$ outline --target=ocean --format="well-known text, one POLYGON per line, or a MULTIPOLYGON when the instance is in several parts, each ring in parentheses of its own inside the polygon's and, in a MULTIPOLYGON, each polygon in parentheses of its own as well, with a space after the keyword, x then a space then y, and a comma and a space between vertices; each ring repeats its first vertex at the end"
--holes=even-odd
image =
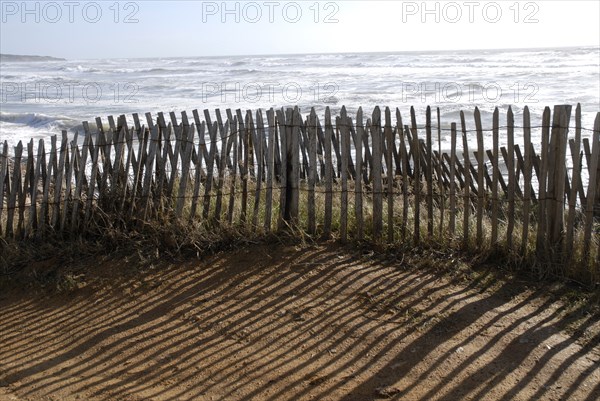
MULTIPOLYGON (((76 60, 33 62, 2 62, 0 66, 0 140, 14 146, 21 140, 45 138, 66 130, 72 135, 82 128, 81 121, 88 121, 94 126, 95 117, 113 116, 150 113, 187 111, 189 116, 193 110, 262 109, 298 106, 303 113, 309 113, 312 106, 322 119, 326 106, 337 114, 343 105, 354 118, 359 106, 368 117, 375 106, 398 108, 407 123, 409 118, 410 107, 414 105, 419 125, 425 124, 425 110, 428 105, 440 109, 443 149, 449 148, 449 127, 451 122, 460 122, 459 111, 466 112, 468 128, 474 128, 473 111, 476 105, 480 109, 484 128, 490 128, 494 107, 500 108, 501 124, 505 122, 507 109, 511 105, 517 127, 522 121, 523 107, 529 106, 533 125, 539 125, 544 107, 560 104, 582 105, 583 127, 593 128, 595 115, 600 109, 600 49, 596 47, 574 48, 381 53, 312 54, 214 57, 76 60)), ((539 130, 533 129, 533 143, 539 144, 539 130)), ((486 136, 486 146, 491 145, 491 134, 486 136)), ((516 130, 517 144, 523 130, 516 130)), ((591 136, 590 131, 584 131, 583 136, 591 136)))

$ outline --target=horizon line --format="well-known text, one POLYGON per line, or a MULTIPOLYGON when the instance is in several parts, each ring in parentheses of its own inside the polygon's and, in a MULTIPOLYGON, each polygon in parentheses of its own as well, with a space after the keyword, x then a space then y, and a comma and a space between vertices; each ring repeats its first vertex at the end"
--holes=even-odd
POLYGON ((267 54, 263 53, 255 54, 234 54, 212 55, 169 56, 147 56, 125 57, 91 58, 74 58, 43 55, 4 53, 0 53, 0 55, 27 57, 49 57, 67 61, 82 60, 112 60, 127 59, 132 60, 155 59, 212 58, 235 57, 266 57, 289 56, 318 55, 368 54, 408 54, 423 53, 421 54, 436 53, 469 52, 475 52, 479 51, 486 52, 525 51, 560 49, 591 48, 596 48, 600 51, 600 45, 570 45, 568 46, 558 46, 524 47, 490 48, 458 49, 441 49, 411 50, 373 51, 345 51, 298 53, 275 53, 267 54))

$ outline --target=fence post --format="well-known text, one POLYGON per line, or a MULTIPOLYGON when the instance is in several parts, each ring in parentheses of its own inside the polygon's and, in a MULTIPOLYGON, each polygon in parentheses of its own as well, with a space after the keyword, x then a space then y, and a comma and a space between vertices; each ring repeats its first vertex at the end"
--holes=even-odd
POLYGON ((286 195, 284 213, 284 220, 292 225, 297 223, 299 211, 299 140, 301 119, 299 111, 297 107, 293 109, 289 108, 286 112, 286 124, 285 128, 286 142, 286 151, 287 155, 286 162, 286 195))
MULTIPOLYGON (((562 243, 564 231, 565 191, 566 163, 566 151, 568 140, 567 134, 569 121, 572 107, 569 105, 558 105, 554 107, 554 113, 550 141, 550 146, 547 199, 549 200, 547 211, 547 220, 548 224, 547 237, 549 249, 558 250, 562 249, 562 243)), ((562 258, 562 255, 551 255, 555 258, 562 258)), ((556 259, 552 262, 558 262, 561 260, 556 259)))

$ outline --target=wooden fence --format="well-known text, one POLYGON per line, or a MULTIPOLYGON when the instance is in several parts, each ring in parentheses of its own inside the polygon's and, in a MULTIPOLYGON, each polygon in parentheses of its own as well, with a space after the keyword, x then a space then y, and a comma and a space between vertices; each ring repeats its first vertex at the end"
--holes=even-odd
POLYGON ((467 130, 464 112, 459 123, 450 123, 451 150, 443 152, 440 146, 442 127, 438 108, 436 117, 428 106, 423 125, 418 125, 413 107, 407 120, 397 111, 375 109, 366 119, 361 108, 354 119, 342 107, 340 115, 332 116, 328 107, 323 120, 313 111, 304 117, 297 108, 261 111, 215 111, 216 122, 205 109, 203 118, 196 109, 191 117, 170 113, 170 121, 161 113, 155 118, 147 112, 144 126, 136 113, 130 128, 125 117, 109 117, 107 125, 98 117, 94 128, 83 122, 83 137, 52 137, 49 151, 41 139, 36 147, 33 140, 10 149, 5 141, 0 150, 0 236, 8 239, 83 234, 95 223, 127 226, 129 221, 147 221, 168 217, 212 224, 243 224, 273 232, 288 225, 302 226, 308 233, 328 236, 335 230, 342 240, 370 238, 383 241, 410 240, 417 244, 436 236, 480 247, 504 246, 524 255, 533 253, 540 261, 568 264, 578 243, 583 259, 597 265, 600 259, 598 219, 600 215, 600 112, 596 117, 593 129, 582 126, 579 104, 572 127, 570 105, 545 109, 541 122, 532 127, 528 107, 524 108, 522 124, 516 125, 510 107, 501 126, 499 109, 494 110, 492 127, 483 128, 478 108, 474 112, 475 130, 467 130), (541 144, 532 144, 531 131, 541 127, 541 144), (484 150, 484 135, 493 137, 493 148, 484 150), (515 144, 515 129, 523 130, 523 143, 515 144), (477 148, 469 149, 469 136, 477 138, 477 148), (507 146, 499 147, 500 138, 507 139, 507 146))

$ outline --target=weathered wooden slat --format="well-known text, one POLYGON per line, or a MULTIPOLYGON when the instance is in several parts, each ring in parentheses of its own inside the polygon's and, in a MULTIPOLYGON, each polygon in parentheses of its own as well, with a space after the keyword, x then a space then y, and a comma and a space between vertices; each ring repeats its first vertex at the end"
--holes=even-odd
POLYGON ((31 198, 29 208, 29 219, 26 227, 24 236, 29 237, 34 235, 35 231, 38 227, 38 204, 37 200, 40 189, 40 181, 42 178, 42 165, 46 165, 46 153, 44 145, 44 140, 40 139, 38 143, 37 156, 35 159, 35 168, 33 176, 33 180, 31 183, 31 198))
MULTIPOLYGON (((399 176, 401 175, 402 163, 400 156, 400 152, 399 148, 397 148, 396 144, 396 140, 394 139, 392 146, 393 157, 395 165, 394 177, 395 176, 399 176)), ((398 129, 398 125, 396 125, 392 130, 392 135, 395 139, 399 134, 402 129, 402 128, 398 129)))
POLYGON ((174 148, 172 153, 172 157, 170 157, 170 172, 166 187, 166 200, 171 208, 173 204, 172 199, 175 183, 179 180, 178 175, 180 171, 179 164, 179 156, 182 151, 183 147, 183 127, 180 125, 171 125, 171 122, 170 125, 173 129, 173 133, 175 138, 175 143, 174 148))
POLYGON ((309 162, 308 159, 308 135, 307 131, 308 119, 308 115, 305 121, 301 121, 299 128, 300 133, 299 137, 299 141, 300 151, 302 155, 302 159, 300 173, 300 178, 305 181, 308 177, 309 162))
POLYGON ((121 186, 121 179, 123 175, 123 165, 125 142, 125 130, 121 129, 117 134, 116 138, 115 149, 115 155, 114 162, 112 170, 111 183, 111 198, 113 201, 119 198, 119 191, 123 190, 121 186))
MULTIPOLYGON (((233 137, 233 133, 231 130, 231 124, 233 120, 231 109, 226 109, 227 121, 226 123, 230 126, 229 130, 230 134, 227 138, 226 144, 226 148, 225 152, 227 165, 230 170, 232 170, 234 166, 235 161, 230 153, 231 153, 233 146, 235 142, 233 137)), ((220 111, 217 115, 218 119, 220 119, 220 111)), ((237 134, 236 137, 237 139, 237 134)))
MULTIPOLYGON (((241 140, 240 165, 241 167, 240 171, 242 187, 242 191, 240 221, 242 224, 246 224, 248 201, 248 189, 249 171, 251 152, 250 146, 251 142, 251 132, 250 121, 252 117, 250 113, 246 113, 245 127, 241 129, 241 140)), ((241 120, 241 113, 238 109, 238 114, 241 120)))
MULTIPOLYGON (((484 207, 487 199, 485 197, 487 196, 487 192, 491 190, 492 184, 492 180, 489 174, 488 169, 487 163, 483 162, 483 170, 484 186, 482 187, 482 191, 484 195, 484 207)), ((471 170, 474 177, 478 177, 479 172, 472 166, 471 170)), ((481 156, 480 157, 480 152, 476 151, 472 153, 475 155, 475 160, 479 160, 481 156)), ((477 193, 479 196, 479 191, 477 193)))
MULTIPOLYGON (((124 173, 125 181, 128 185, 129 169, 131 165, 133 172, 137 171, 139 162, 140 155, 138 153, 137 157, 134 150, 134 139, 140 140, 139 139, 133 127, 129 128, 126 123, 125 116, 122 116, 123 124, 124 129, 125 127, 125 134, 127 149, 127 156, 125 159, 124 173)), ((122 199, 125 200, 126 196, 122 199)))
MULTIPOLYGON (((460 189, 464 189, 465 185, 464 178, 463 180, 464 174, 464 169, 458 157, 458 155, 457 154, 454 161, 455 169, 455 180, 457 180, 459 185, 458 188, 460 189)), ((444 158, 447 162, 449 165, 451 162, 451 156, 445 153, 443 156, 444 158)))
MULTIPOLYGON (((83 178, 85 174, 85 168, 87 160, 88 153, 87 151, 83 151, 79 160, 79 164, 78 177, 76 180, 76 185, 75 190, 73 194, 73 201, 71 217, 71 233, 74 234, 78 232, 79 222, 79 207, 82 200, 81 196, 83 184, 83 178)), ((83 145, 84 150, 88 146, 92 146, 92 141, 91 134, 88 133, 85 137, 83 145)))
POLYGON ((138 202, 137 196, 138 192, 141 192, 143 186, 142 179, 148 156, 148 142, 151 140, 149 132, 143 124, 138 130, 139 134, 139 147, 138 156, 139 162, 137 168, 134 172, 134 179, 130 199, 128 215, 130 219, 133 215, 138 202))
POLYGON ((267 110, 268 132, 267 158, 266 171, 267 169, 265 212, 264 228, 266 232, 271 232, 272 226, 272 216, 273 194, 273 186, 275 174, 275 143, 277 127, 275 123, 275 113, 272 107, 271 109, 267 110))
POLYGON ((598 191, 597 184, 597 179, 598 169, 600 162, 600 113, 597 113, 594 125, 594 130, 592 140, 592 147, 591 158, 589 166, 589 179, 587 193, 587 199, 585 211, 585 218, 584 237, 583 241, 584 247, 583 254, 586 261, 590 256, 590 246, 592 235, 592 230, 594 223, 594 215, 595 199, 598 191))
POLYGON ((347 124, 347 115, 345 107, 342 107, 341 116, 336 118, 336 123, 340 131, 341 153, 342 158, 341 171, 341 176, 340 221, 340 237, 342 242, 347 242, 348 214, 347 216, 348 208, 348 164, 350 145, 349 130, 347 124))
MULTIPOLYGON (((523 188, 521 190, 520 179, 520 174, 519 172, 523 173, 523 182, 525 178, 525 159, 518 144, 515 144, 514 148, 515 152, 516 159, 517 165, 516 184, 516 194, 520 199, 524 199, 525 193, 524 189, 525 187, 523 183, 523 188)), ((530 184, 529 193, 530 191, 530 200, 532 192, 533 194, 533 189, 530 184)))
MULTIPOLYGON (((216 108, 215 111, 217 122, 219 129, 220 137, 221 141, 225 143, 225 145, 221 145, 221 148, 219 154, 219 158, 225 158, 225 164, 230 170, 231 166, 231 159, 229 155, 230 150, 230 146, 228 146, 230 138, 230 130, 231 126, 227 123, 223 121, 220 109, 216 108)), ((223 162, 219 159, 219 166, 223 162)))
POLYGON ((411 129, 410 133, 412 141, 411 146, 411 152, 413 156, 413 174, 414 198, 414 220, 413 241, 416 246, 420 241, 420 213, 422 188, 421 184, 421 175, 422 161, 419 138, 418 137, 417 125, 414 107, 411 107, 410 111, 411 117, 411 129))
MULTIPOLYGON (((255 166, 258 166, 260 164, 260 160, 258 156, 258 148, 257 144, 258 142, 257 133, 255 128, 251 110, 247 110, 246 115, 251 123, 247 126, 248 142, 249 155, 248 166, 248 176, 254 178, 256 175, 255 170, 255 166)), ((302 125, 302 123, 299 124, 302 125)))
POLYGON ((117 125, 115 124, 114 117, 111 115, 107 117, 109 124, 109 128, 116 132, 121 131, 117 129, 117 125))
POLYGON ((371 129, 367 130, 366 126, 371 127, 372 125, 371 117, 367 117, 365 124, 365 136, 366 138, 364 142, 365 155, 363 159, 364 165, 364 183, 368 188, 372 189, 372 173, 373 167, 372 144, 372 140, 370 143, 370 137, 369 133, 371 129), (371 153, 370 154, 368 159, 366 156, 367 152, 371 153), (370 149, 369 151, 366 149, 370 149))
MULTIPOLYGON (((225 182, 225 172, 228 167, 227 163, 231 161, 227 152, 227 140, 230 135, 231 124, 223 124, 219 109, 216 110, 217 118, 217 124, 219 128, 221 144, 221 148, 218 172, 217 189, 217 195, 215 203, 215 215, 214 219, 218 222, 221 221, 223 197, 223 193, 225 182)), ((193 148, 193 141, 190 146, 193 148)))
MULTIPOLYGON (((208 151, 206 144, 205 134, 200 134, 200 130, 198 130, 199 148, 199 153, 201 152, 204 159, 206 162, 209 158, 208 151)), ((197 109, 196 109, 192 111, 194 119, 196 126, 197 130, 202 125, 202 121, 201 120, 197 109)))
MULTIPOLYGON (((256 183, 252 224, 254 229, 258 228, 258 221, 260 202, 264 171, 264 165, 263 163, 264 159, 263 155, 265 151, 263 147, 265 134, 262 112, 260 109, 256 113, 256 139, 255 146, 257 166, 256 177, 256 183)), ((254 125, 251 119, 251 126, 254 125)))
POLYGON ((283 109, 276 109, 276 125, 278 125, 278 132, 281 145, 280 146, 281 165, 280 188, 279 202, 280 206, 278 220, 278 230, 282 230, 284 228, 286 219, 285 212, 287 208, 287 201, 288 159, 287 144, 288 140, 287 129, 288 124, 283 109))
MULTIPOLYGON (((191 124, 188 116, 186 112, 182 110, 181 115, 182 119, 182 123, 184 130, 184 134, 187 136, 190 130, 191 126, 191 124)), ((196 149, 195 144, 194 142, 187 141, 187 143, 186 147, 188 145, 192 147, 191 154, 191 163, 195 166, 197 162, 198 160, 198 153, 196 149)), ((197 133, 197 127, 196 129, 196 135, 197 133)))
POLYGON ((540 152, 541 166, 540 176, 538 180, 539 184, 538 196, 540 200, 538 210, 538 228, 536 242, 536 252, 539 260, 545 260, 547 256, 547 235, 548 219, 546 207, 547 205, 546 194, 549 160, 549 144, 550 122, 550 110, 548 106, 544 110, 542 118, 542 144, 540 152))
POLYGON ((134 119, 134 124, 138 137, 139 140, 144 139, 142 138, 143 132, 142 125, 141 125, 138 113, 132 113, 133 121, 134 119))
POLYGON ((514 117, 511 106, 509 106, 507 114, 507 144, 508 148, 506 162, 508 173, 508 196, 507 235, 506 239, 507 241, 507 249, 513 249, 513 234, 515 223, 515 194, 517 186, 515 174, 514 161, 515 157, 514 146, 514 117))
POLYGON ((195 129, 195 125, 192 124, 185 139, 188 143, 185 146, 185 151, 182 155, 181 162, 181 176, 178 190, 176 208, 176 217, 181 218, 183 213, 183 209, 187 201, 187 189, 189 178, 189 172, 191 161, 191 156, 194 142, 195 129))
POLYGON ((365 135, 363 123, 363 112, 362 107, 358 108, 356 120, 356 134, 357 136, 355 144, 356 174, 354 183, 355 187, 355 215, 356 235, 358 240, 361 241, 364 239, 364 230, 363 203, 362 194, 363 190, 362 186, 363 168, 364 170, 363 161, 363 138, 365 135))
POLYGON ((237 145, 238 135, 238 124, 237 117, 233 116, 230 109, 226 109, 229 124, 230 140, 232 144, 233 151, 232 156, 232 164, 230 172, 230 195, 227 213, 227 220, 230 225, 233 223, 235 204, 235 194, 238 166, 238 149, 237 145))
POLYGON ((149 212, 150 197, 152 186, 152 179, 154 175, 153 171, 154 161, 158 152, 159 144, 159 129, 157 125, 150 126, 150 140, 148 153, 144 170, 144 177, 142 187, 142 198, 141 200, 142 206, 140 210, 142 211, 144 220, 146 220, 149 212))
MULTIPOLYGON (((363 170, 364 168, 364 179, 365 185, 369 183, 371 179, 372 166, 373 162, 372 152, 372 148, 369 144, 369 136, 365 135, 363 139, 363 143, 364 155, 363 159, 364 165, 363 170)), ((371 119, 367 118, 367 122, 371 119)))
POLYGON ((4 202, 5 194, 6 192, 7 201, 6 203, 8 208, 8 197, 10 193, 10 182, 8 178, 9 174, 8 163, 8 144, 6 140, 3 142, 2 152, 0 155, 0 236, 2 236, 4 232, 2 225, 2 216, 4 208, 4 202))
POLYGON ((97 128, 99 133, 103 133, 105 132, 101 117, 96 117, 95 120, 97 128))
POLYGON ((96 179, 95 178, 98 172, 98 166, 99 152, 101 145, 96 143, 95 147, 91 139, 90 138, 89 147, 93 148, 92 157, 92 163, 89 184, 87 191, 86 201, 84 209, 84 225, 85 229, 87 229, 92 213, 92 209, 94 197, 96 179))
POLYGON ((67 132, 63 130, 61 137, 60 155, 56 171, 56 175, 54 183, 54 192, 52 212, 52 216, 50 221, 50 225, 54 230, 58 230, 58 225, 61 212, 61 208, 60 208, 63 189, 63 180, 65 169, 65 163, 68 158, 67 154, 68 152, 68 141, 67 132))
MULTIPOLYGON (((435 163, 436 169, 440 170, 440 184, 444 190, 444 193, 446 193, 446 189, 449 188, 450 184, 449 176, 450 176, 449 170, 449 166, 447 164, 446 166, 445 157, 447 154, 442 153, 441 155, 437 150, 433 152, 436 161, 435 163)), ((445 204, 445 199, 444 202, 445 204)))
POLYGON ((525 257, 527 254, 527 246, 529 235, 530 210, 532 189, 531 185, 532 177, 531 133, 529 108, 525 106, 523 113, 524 145, 525 153, 523 170, 524 174, 524 190, 523 215, 522 220, 523 226, 521 248, 521 255, 525 257))
MULTIPOLYGON (((350 147, 352 143, 356 143, 356 131, 351 117, 347 117, 347 123, 349 131, 350 137, 352 140, 351 144, 349 141, 349 143, 350 147)), ((356 171, 354 163, 354 161, 351 154, 349 154, 348 161, 348 170, 349 177, 353 180, 357 179, 356 178, 356 171)))
POLYGON ((405 240, 407 235, 409 204, 409 194, 408 190, 409 184, 409 157, 405 143, 405 139, 409 134, 409 129, 408 125, 404 125, 404 129, 402 129, 402 121, 399 110, 396 108, 396 113, 400 136, 400 151, 402 163, 402 183, 403 205, 403 212, 401 232, 402 239, 405 240))
MULTIPOLYGON (((213 126, 213 122, 211 118, 209 110, 205 108, 204 114, 206 125, 209 130, 209 134, 211 143, 210 144, 212 150, 212 144, 218 140, 216 133, 214 133, 209 129, 213 126)), ((214 160, 216 166, 220 166, 221 162, 221 154, 224 150, 219 151, 218 149, 215 149, 214 160)), ((224 126, 220 124, 222 119, 218 118, 216 123, 217 123, 218 130, 220 133, 220 137, 223 137, 224 133, 224 126)), ((216 116, 220 117, 220 113, 216 116)))
POLYGON ((292 117, 290 134, 291 132, 291 144, 292 166, 292 180, 291 184, 292 194, 290 201, 290 214, 292 219, 295 224, 298 224, 299 211, 300 167, 299 157, 300 153, 299 151, 300 127, 302 124, 302 117, 297 106, 292 109, 290 109, 292 117))
MULTIPOLYGON (((498 157, 494 157, 494 154, 492 150, 487 150, 486 153, 491 162, 493 166, 492 179, 492 191, 495 186, 497 192, 500 188, 505 197, 507 196, 508 192, 508 188, 502 174, 501 175, 499 167, 500 161, 498 157), (497 178, 494 186, 494 169, 496 170, 497 178)), ((500 151, 496 147, 496 155, 499 156, 500 151)), ((496 192, 497 206, 498 204, 499 195, 496 192)), ((492 207, 493 209, 494 202, 493 193, 492 196, 492 207)), ((503 147, 502 153, 504 154, 507 150, 503 147)))
POLYGON ((339 136, 339 127, 336 126, 331 132, 331 137, 328 138, 332 142, 332 146, 336 156, 337 174, 334 168, 333 172, 333 176, 339 178, 341 173, 341 161, 340 146, 338 138, 339 136))
POLYGON ((325 146, 325 134, 322 126, 321 125, 320 121, 317 116, 316 124, 317 122, 317 135, 318 141, 317 146, 317 154, 320 166, 320 173, 321 174, 317 173, 317 182, 324 182, 325 168, 324 150, 325 146))
POLYGON ((314 106, 311 110, 309 117, 309 122, 307 126, 307 130, 309 143, 308 149, 309 159, 308 186, 308 230, 309 234, 314 235, 316 232, 316 220, 315 197, 315 187, 317 179, 317 118, 314 106))
MULTIPOLYGON (((568 128, 571 110, 571 106, 555 106, 554 110, 555 116, 552 132, 552 138, 551 142, 554 143, 554 155, 555 159, 553 169, 554 174, 553 179, 553 186, 550 186, 553 202, 553 206, 551 210, 553 214, 549 215, 550 221, 549 231, 552 236, 551 243, 561 250, 564 237, 565 186, 566 174, 566 153, 568 138, 568 128)), ((555 261, 561 261, 563 255, 557 255, 555 261)))
POLYGON ((7 213, 7 218, 6 233, 7 237, 13 237, 15 234, 13 225, 15 212, 17 207, 17 201, 19 197, 19 192, 21 191, 22 179, 21 163, 22 161, 23 145, 20 140, 14 150, 13 166, 12 185, 8 194, 7 213))
MULTIPOLYGON (((206 171, 207 175, 206 178, 204 195, 203 202, 203 211, 202 216, 205 221, 209 218, 212 193, 211 195, 212 190, 214 173, 214 167, 216 151, 216 139, 217 131, 218 127, 215 121, 211 127, 206 126, 209 131, 210 143, 210 148, 209 157, 206 164, 206 171)), ((201 136, 203 133, 201 129, 200 134, 201 136)))
MULTIPOLYGON (((535 150, 533 143, 532 143, 530 151, 532 156, 532 159, 533 173, 535 173, 535 177, 538 181, 540 180, 541 172, 541 161, 540 156, 538 156, 535 150)), ((535 190, 532 185, 532 199, 537 200, 538 199, 536 195, 537 194, 536 190, 535 190)))
POLYGON ((581 160, 580 160, 581 130, 581 105, 577 103, 575 122, 576 124, 574 145, 571 148, 573 161, 572 178, 572 184, 569 196, 568 197, 568 212, 566 228, 565 250, 566 260, 566 265, 569 266, 573 256, 573 246, 575 219, 575 215, 576 211, 578 190, 581 185, 580 168, 581 160))
POLYGON ((469 244, 469 220, 471 204, 470 201, 470 194, 469 190, 471 185, 470 162, 470 157, 469 153, 467 135, 464 113, 461 109, 460 113, 463 145, 464 169, 464 179, 465 183, 464 190, 463 215, 463 247, 467 248, 469 244))
POLYGON ((262 148, 262 159, 259 164, 259 165, 262 170, 262 174, 261 176, 263 181, 266 182, 266 174, 267 176, 266 169, 267 161, 268 137, 267 139, 268 131, 268 127, 264 128, 264 118, 262 109, 259 109, 260 114, 263 125, 264 135, 262 136, 262 140, 261 144, 262 148))
MULTIPOLYGON (((203 149, 206 145, 199 143, 197 153, 198 157, 194 164, 195 169, 194 174, 194 183, 191 201, 189 220, 192 222, 196 219, 197 208, 199 199, 200 191, 200 187, 202 182, 203 172, 202 164, 204 153, 203 149)), ((199 138, 203 138, 204 136, 206 127, 205 122, 198 120, 196 121, 200 121, 200 125, 194 125, 199 138)))
MULTIPOLYGON (((508 172, 508 167, 510 155, 507 147, 501 147, 500 152, 504 161, 505 166, 507 166, 507 170, 508 172)), ((512 192, 514 198, 522 198, 523 196, 521 189, 516 180, 516 173, 515 175, 515 183, 514 188, 512 192)), ((508 200, 510 189, 507 181, 506 186, 506 196, 508 200)), ((516 153, 516 146, 513 146, 513 155, 517 154, 516 153)), ((515 156, 512 160, 513 168, 515 165, 515 156)))
MULTIPOLYGON (((95 147, 99 147, 98 164, 99 168, 97 170, 95 176, 91 177, 90 176, 90 180, 95 180, 94 187, 95 185, 98 189, 96 196, 96 201, 98 205, 104 205, 106 197, 107 192, 103 186, 103 181, 104 173, 107 168, 107 165, 105 161, 104 154, 106 147, 106 135, 100 131, 96 135, 95 147)), ((93 160, 93 151, 91 156, 93 160)))
POLYGON ((179 125, 175 112, 171 111, 170 113, 169 111, 169 115, 171 122, 172 126, 174 127, 179 125))
POLYGON ((110 194, 108 187, 109 177, 113 176, 112 175, 112 162, 111 157, 112 149, 113 132, 109 130, 108 132, 99 131, 97 138, 97 144, 102 146, 100 150, 101 154, 100 158, 103 169, 101 175, 101 181, 98 188, 101 188, 101 195, 100 199, 104 198, 106 195, 110 194))
POLYGON ((394 239, 394 212, 393 214, 394 206, 394 181, 393 150, 395 147, 395 140, 392 127, 391 114, 389 107, 386 107, 385 112, 385 125, 384 132, 385 140, 386 146, 385 161, 386 159, 387 193, 386 192, 387 200, 387 239, 388 243, 393 243, 394 239))
POLYGON ((19 204, 17 230, 18 237, 22 239, 26 236, 27 232, 25 211, 27 206, 27 196, 30 200, 34 196, 33 192, 37 189, 33 185, 35 173, 35 160, 33 148, 33 139, 31 139, 27 145, 27 154, 26 167, 23 185, 23 189, 19 194, 19 204))
POLYGON ((433 159, 432 154, 432 133, 431 112, 431 108, 429 105, 426 110, 426 141, 425 164, 425 170, 427 189, 426 201, 427 205, 427 226, 429 239, 433 236, 433 168, 432 163, 433 159))
POLYGON ((381 113, 378 105, 374 110, 372 116, 372 121, 370 125, 367 123, 368 130, 371 134, 373 165, 372 177, 373 193, 373 237, 376 241, 380 239, 382 231, 383 203, 382 196, 383 192, 382 173, 382 143, 381 120, 381 113))
POLYGON ((477 136, 477 155, 476 153, 477 161, 477 187, 478 191, 477 212, 476 241, 478 247, 481 248, 483 244, 483 214, 485 198, 484 179, 484 171, 486 171, 484 163, 484 149, 483 132, 479 108, 475 108, 474 116, 477 136))
MULTIPOLYGON (((576 169, 580 180, 577 186, 577 193, 579 197, 579 200, 582 206, 585 205, 585 192, 584 187, 581 182, 581 174, 582 166, 583 152, 581 149, 581 138, 578 144, 574 139, 569 139, 569 145, 573 163, 573 175, 576 169), (576 150, 579 149, 579 151, 576 150)), ((581 130, 581 125, 579 125, 579 126, 581 130)))
MULTIPOLYGON (((474 165, 471 161, 469 164, 469 169, 471 177, 471 182, 472 196, 478 197, 479 195, 479 191, 476 185, 478 173, 474 166, 474 165)), ((477 152, 473 152, 473 153, 476 157, 477 152)))
POLYGON ((117 120, 118 124, 117 127, 118 129, 125 128, 126 131, 129 131, 129 128, 126 117, 124 114, 121 114, 117 120))
POLYGON ((273 131, 275 132, 275 145, 274 153, 275 151, 274 164, 275 168, 274 173, 274 181, 281 183, 284 172, 285 167, 282 160, 282 148, 283 150, 282 133, 281 128, 278 123, 277 111, 273 110, 275 126, 273 131))
MULTIPOLYGON (((237 148, 236 158, 237 168, 239 175, 242 188, 241 189, 241 193, 243 196, 244 190, 243 188, 244 184, 243 178, 245 173, 244 172, 246 136, 248 135, 246 123, 245 119, 240 109, 236 109, 236 117, 238 133, 236 146, 237 148)), ((244 223, 246 216, 246 209, 247 207, 246 202, 243 198, 240 205, 240 221, 244 223)))
POLYGON ((438 107, 436 108, 437 116, 437 130, 438 152, 435 158, 437 160, 436 167, 437 178, 438 182, 438 186, 439 198, 438 205, 440 212, 440 219, 439 230, 440 238, 444 238, 443 237, 445 214, 445 188, 443 174, 443 160, 441 156, 442 152, 441 145, 441 125, 440 108, 438 107))
POLYGON ((173 157, 172 142, 172 136, 174 136, 173 127, 170 122, 165 128, 164 123, 164 117, 160 118, 163 114, 159 113, 159 138, 158 142, 162 147, 162 155, 158 153, 155 167, 156 173, 156 185, 155 192, 158 196, 154 199, 156 203, 155 208, 163 213, 166 206, 165 201, 165 184, 168 184, 167 179, 168 167, 173 168, 171 162, 173 157))
POLYGON ((449 163, 450 167, 450 181, 449 196, 450 200, 449 211, 449 220, 448 233, 453 236, 455 232, 456 222, 456 183, 455 178, 456 170, 455 166, 456 156, 456 152, 457 134, 456 123, 452 122, 451 125, 451 144, 450 159, 449 163))
MULTIPOLYGON (((128 198, 127 194, 130 192, 129 175, 130 166, 133 166, 133 171, 137 171, 137 159, 136 159, 133 145, 134 129, 128 129, 125 122, 122 126, 124 133, 125 144, 123 146, 123 152, 126 152, 123 157, 124 163, 121 172, 119 180, 122 184, 122 194, 114 201, 118 202, 118 212, 119 214, 123 212, 127 198, 128 198)), ((97 173, 97 168, 92 176, 92 181, 97 173)), ((94 149, 98 149, 98 143, 94 148, 94 149)), ((90 156, 94 159, 94 155, 90 156)), ((91 187, 95 186, 92 183, 91 187)))

